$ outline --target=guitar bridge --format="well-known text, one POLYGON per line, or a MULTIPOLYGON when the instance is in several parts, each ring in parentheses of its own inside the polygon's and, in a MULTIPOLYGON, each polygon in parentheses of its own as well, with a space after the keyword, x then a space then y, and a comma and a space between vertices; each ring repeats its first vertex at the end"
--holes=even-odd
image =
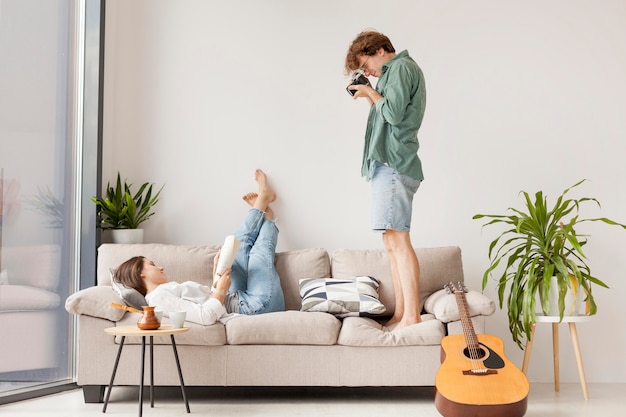
POLYGON ((469 375, 482 376, 486 375, 497 374, 497 370, 491 369, 469 369, 471 370, 466 370, 462 371, 463 375, 469 375))

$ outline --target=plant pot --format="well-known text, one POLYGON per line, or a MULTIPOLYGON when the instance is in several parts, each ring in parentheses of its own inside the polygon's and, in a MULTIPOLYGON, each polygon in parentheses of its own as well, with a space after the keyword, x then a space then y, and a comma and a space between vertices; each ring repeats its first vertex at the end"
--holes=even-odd
POLYGON ((111 239, 113 243, 124 244, 138 244, 143 243, 143 229, 111 229, 111 239))
MULTIPOLYGON (((568 284, 568 288, 565 295, 563 316, 575 316, 579 314, 582 298, 581 293, 582 295, 583 290, 576 279, 571 275, 568 284)), ((558 305, 558 286, 556 278, 552 277, 550 281, 550 287, 548 299, 550 304, 546 306, 541 302, 543 313, 550 316, 559 316, 558 305)))

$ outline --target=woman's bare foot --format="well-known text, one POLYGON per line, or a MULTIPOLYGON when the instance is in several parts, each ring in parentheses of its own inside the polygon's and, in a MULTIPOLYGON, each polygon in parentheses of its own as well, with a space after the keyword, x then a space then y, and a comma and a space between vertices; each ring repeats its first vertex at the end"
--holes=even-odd
POLYGON ((261 210, 265 211, 265 208, 271 203, 276 200, 276 194, 269 186, 267 182, 267 175, 260 169, 255 170, 255 179, 259 185, 258 197, 253 207, 258 208, 261 210))
MULTIPOLYGON (((252 192, 247 194, 242 197, 244 201, 246 201, 250 206, 255 207, 255 203, 258 197, 258 194, 252 192)), ((265 210, 261 210, 265 212, 265 216, 264 217, 269 220, 273 220, 275 219, 273 209, 268 205, 265 210)))
POLYGON ((247 194, 242 197, 244 201, 246 201, 249 205, 253 207, 258 197, 258 194, 256 193, 252 192, 247 194))
POLYGON ((252 192, 243 196, 243 200, 247 202, 251 206, 265 212, 265 219, 274 220, 274 213, 269 204, 276 200, 276 193, 268 186, 266 174, 262 170, 258 169, 255 172, 255 178, 259 185, 259 189, 258 193, 252 192))

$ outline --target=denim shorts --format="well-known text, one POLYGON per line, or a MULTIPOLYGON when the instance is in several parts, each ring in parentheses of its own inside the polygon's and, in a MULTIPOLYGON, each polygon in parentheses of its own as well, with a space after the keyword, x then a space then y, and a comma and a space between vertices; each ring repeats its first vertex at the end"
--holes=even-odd
POLYGON ((413 197, 420 185, 421 181, 400 173, 394 169, 378 161, 371 161, 370 170, 372 194, 372 228, 376 231, 392 230, 401 231, 409 231, 411 222, 413 197))

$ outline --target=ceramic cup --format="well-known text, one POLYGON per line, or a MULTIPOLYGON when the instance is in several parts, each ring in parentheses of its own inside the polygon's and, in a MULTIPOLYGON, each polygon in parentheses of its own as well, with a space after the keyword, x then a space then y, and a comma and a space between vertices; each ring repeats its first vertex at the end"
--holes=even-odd
POLYGON ((175 328, 182 328, 185 320, 186 315, 186 311, 178 311, 174 312, 170 312, 169 315, 170 321, 174 329, 175 328))
POLYGON ((163 315, 163 311, 161 310, 155 310, 157 309, 154 310, 155 314, 159 320, 160 323, 162 320, 163 315))

